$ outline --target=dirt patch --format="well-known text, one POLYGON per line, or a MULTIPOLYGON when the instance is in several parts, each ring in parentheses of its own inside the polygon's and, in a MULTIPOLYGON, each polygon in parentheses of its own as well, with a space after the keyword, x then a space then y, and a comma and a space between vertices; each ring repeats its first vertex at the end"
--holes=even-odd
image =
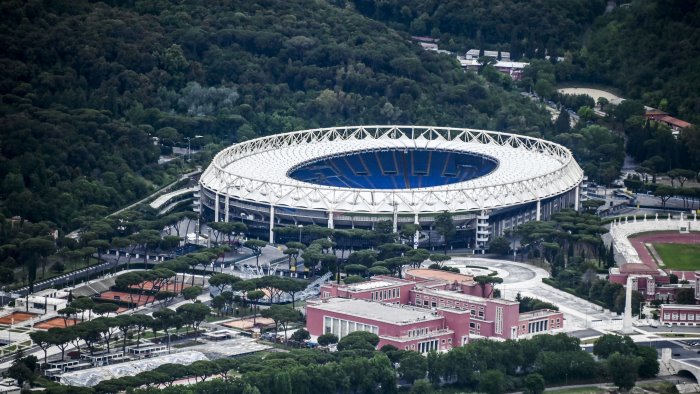
MULTIPOLYGON (((254 327, 252 318, 243 319, 227 322, 221 324, 228 327, 235 328, 243 330, 248 330, 254 327)), ((256 325, 265 327, 270 326, 274 326, 274 320, 267 318, 258 317, 255 320, 256 325)))
POLYGON ((573 95, 580 95, 584 94, 589 96, 593 98, 597 103, 598 97, 605 97, 609 101, 617 100, 621 98, 614 94, 600 89, 584 88, 570 87, 572 88, 566 88, 558 89, 558 93, 573 95))
POLYGON ((59 317, 57 317, 35 324, 34 328, 44 329, 48 330, 48 329, 57 327, 59 328, 63 328, 67 326, 69 327, 75 325, 78 321, 75 319, 67 319, 65 322, 64 319, 59 317))
POLYGON ((36 314, 24 312, 13 312, 12 314, 0 317, 0 324, 6 325, 15 324, 31 319, 39 315, 36 314))

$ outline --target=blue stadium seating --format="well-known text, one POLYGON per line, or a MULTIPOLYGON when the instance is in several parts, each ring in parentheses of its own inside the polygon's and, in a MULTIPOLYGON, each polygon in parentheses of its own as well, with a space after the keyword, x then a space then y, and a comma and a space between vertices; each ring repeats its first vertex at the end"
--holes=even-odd
POLYGON ((345 156, 331 157, 307 164, 291 172, 290 176, 298 180, 322 185, 355 188, 384 189, 404 189, 436 186, 466 181, 489 173, 496 167, 496 162, 478 155, 460 152, 418 149, 393 149, 369 151, 349 154, 345 156))

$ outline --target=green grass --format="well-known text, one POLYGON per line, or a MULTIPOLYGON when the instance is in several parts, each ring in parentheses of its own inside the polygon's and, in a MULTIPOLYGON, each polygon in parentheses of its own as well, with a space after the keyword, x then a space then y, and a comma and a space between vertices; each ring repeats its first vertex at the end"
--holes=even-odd
POLYGON ((654 247, 663 261, 664 265, 664 268, 688 271, 700 270, 700 244, 675 244, 659 243, 654 245, 654 247))

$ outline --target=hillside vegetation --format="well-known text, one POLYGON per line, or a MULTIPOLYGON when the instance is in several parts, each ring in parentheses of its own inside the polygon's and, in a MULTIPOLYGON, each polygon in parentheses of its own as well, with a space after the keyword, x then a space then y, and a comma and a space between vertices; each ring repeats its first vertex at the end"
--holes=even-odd
POLYGON ((351 10, 316 1, 189 1, 122 1, 96 2, 63 0, 47 2, 4 1, 0 6, 0 115, 3 128, 0 140, 0 196, 3 215, 19 215, 33 221, 52 220, 66 230, 84 224, 84 220, 72 220, 88 207, 97 212, 124 205, 175 178, 185 168, 157 166, 158 155, 172 145, 187 146, 186 137, 205 136, 193 142, 211 154, 230 142, 307 127, 376 123, 432 124, 510 130, 531 134, 550 126, 548 115, 520 96, 488 84, 477 75, 462 72, 453 58, 423 51, 406 36, 351 10), (151 144, 155 136, 167 147, 151 144))

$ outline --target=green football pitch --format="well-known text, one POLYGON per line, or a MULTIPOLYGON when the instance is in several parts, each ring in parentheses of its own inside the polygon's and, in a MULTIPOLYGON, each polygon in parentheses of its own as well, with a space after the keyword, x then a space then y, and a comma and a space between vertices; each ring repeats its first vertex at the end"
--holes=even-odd
POLYGON ((655 243, 653 245, 661 258, 664 264, 663 268, 686 271, 700 270, 700 244, 679 244, 655 243))

